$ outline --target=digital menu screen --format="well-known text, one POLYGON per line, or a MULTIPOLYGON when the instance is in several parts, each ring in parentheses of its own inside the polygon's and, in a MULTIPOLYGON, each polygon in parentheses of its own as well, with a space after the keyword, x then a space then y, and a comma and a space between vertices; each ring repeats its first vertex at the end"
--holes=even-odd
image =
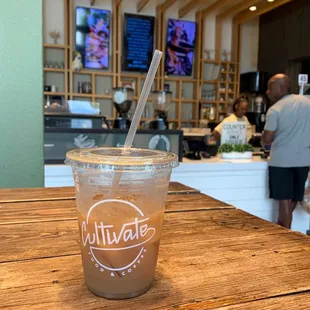
POLYGON ((177 20, 173 19, 169 19, 168 21, 167 38, 166 49, 165 70, 167 75, 171 75, 190 76, 192 72, 193 63, 195 47, 196 31, 196 23, 191 21, 177 20))
POLYGON ((100 9, 81 7, 76 7, 76 49, 81 54, 84 67, 94 69, 108 69, 109 65, 109 52, 110 30, 110 11, 100 9))
POLYGON ((153 50, 154 46, 154 17, 150 16, 137 15, 129 14, 125 14, 124 29, 123 45, 122 66, 122 71, 138 71, 147 72, 152 59, 153 50))

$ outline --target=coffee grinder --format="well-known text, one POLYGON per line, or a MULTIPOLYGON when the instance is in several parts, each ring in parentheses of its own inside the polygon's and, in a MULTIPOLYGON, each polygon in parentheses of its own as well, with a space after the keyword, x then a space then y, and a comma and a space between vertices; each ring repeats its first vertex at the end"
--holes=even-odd
POLYGON ((155 120, 151 121, 150 124, 149 128, 151 129, 160 130, 166 130, 169 128, 167 118, 168 120, 168 113, 170 106, 170 105, 172 98, 172 92, 170 91, 152 91, 152 102, 154 110, 154 116, 155 120))
POLYGON ((118 115, 114 122, 113 128, 127 130, 125 129, 129 129, 131 123, 128 117, 128 113, 131 107, 133 101, 134 93, 133 89, 131 88, 121 87, 117 87, 112 89, 113 93, 113 98, 114 106, 116 110, 118 115))
POLYGON ((261 133, 264 128, 266 115, 267 105, 267 98, 265 95, 267 89, 267 85, 269 77, 268 73, 264 72, 249 72, 240 75, 240 92, 247 96, 249 99, 249 110, 246 115, 250 123, 256 127, 256 133, 261 133))
POLYGON ((266 113, 266 99, 265 95, 259 94, 251 94, 253 95, 249 98, 250 104, 249 110, 246 115, 249 121, 252 125, 255 125, 256 131, 256 133, 261 133, 263 130, 265 125, 266 113))

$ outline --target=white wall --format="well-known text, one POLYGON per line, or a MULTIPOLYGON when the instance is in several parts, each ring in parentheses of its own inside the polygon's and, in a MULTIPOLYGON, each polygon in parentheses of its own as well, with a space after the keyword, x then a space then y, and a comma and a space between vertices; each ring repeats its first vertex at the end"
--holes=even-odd
POLYGON ((257 71, 258 61, 259 36, 259 20, 260 19, 256 18, 241 26, 241 46, 240 69, 240 73, 244 73, 252 71, 257 71))
POLYGON ((228 20, 223 21, 222 30, 222 50, 225 51, 223 50, 231 51, 232 39, 232 20, 230 19, 226 19, 228 20))
POLYGON ((61 33, 61 37, 59 40, 59 44, 64 44, 64 26, 63 28, 64 22, 64 1, 62 0, 44 0, 43 11, 44 26, 43 29, 43 42, 46 43, 53 43, 53 39, 49 37, 49 32, 55 30, 60 32, 61 33))
MULTIPOLYGON (((61 32, 61 37, 59 41, 59 45, 64 43, 64 15, 65 17, 64 8, 64 0, 44 0, 43 23, 43 33, 44 43, 53 43, 53 39, 50 39, 49 32, 53 30, 57 30, 61 32)), ((75 10, 76 6, 81 6, 90 7, 90 0, 72 0, 73 7, 72 8, 73 12, 72 16, 73 16, 73 25, 72 31, 75 32, 75 10)), ((95 7, 110 10, 112 10, 112 0, 97 0, 95 7)), ((112 22, 110 26, 112 28, 112 22)))
MULTIPOLYGON (((241 47, 240 68, 240 72, 243 73, 251 71, 257 71, 258 52, 259 36, 259 19, 257 18, 241 26, 241 47)), ((215 16, 211 16, 206 18, 204 22, 205 32, 204 49, 215 50, 215 16)), ((227 50, 225 51, 231 52, 232 39, 232 19, 228 19, 223 21, 222 38, 222 51, 227 50)), ((214 55, 214 53, 210 55, 214 55)))
POLYGON ((209 49, 211 50, 215 49, 215 16, 207 16, 204 21, 204 32, 205 36, 204 43, 204 49, 209 49))
POLYGON ((138 13, 136 11, 138 0, 124 0, 126 1, 122 1, 122 12, 126 13, 137 14, 155 16, 156 14, 156 8, 159 3, 160 5, 160 1, 152 0, 154 1, 149 1, 149 2, 143 9, 143 10, 138 13))

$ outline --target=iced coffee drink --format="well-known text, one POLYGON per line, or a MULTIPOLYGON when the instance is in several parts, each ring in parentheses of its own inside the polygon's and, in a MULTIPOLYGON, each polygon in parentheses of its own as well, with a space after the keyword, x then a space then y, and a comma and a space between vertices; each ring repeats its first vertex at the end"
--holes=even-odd
POLYGON ((98 148, 96 149, 71 151, 67 155, 67 162, 72 165, 75 180, 80 240, 85 281, 89 289, 97 295, 113 299, 120 299, 138 296, 148 290, 151 285, 157 261, 165 205, 171 171, 178 163, 176 155, 163 152, 138 149, 132 149, 129 154, 122 155, 122 149, 106 148, 98 148), (114 178, 118 179, 117 186, 113 182, 114 178), (116 187, 111 189, 112 183, 116 187))

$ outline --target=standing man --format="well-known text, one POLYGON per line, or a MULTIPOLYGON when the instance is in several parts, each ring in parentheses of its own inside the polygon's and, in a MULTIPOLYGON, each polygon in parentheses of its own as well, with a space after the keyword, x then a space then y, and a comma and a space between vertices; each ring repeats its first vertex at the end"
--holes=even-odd
POLYGON ((305 184, 307 179, 310 163, 310 100, 303 96, 290 94, 290 82, 288 76, 284 74, 278 74, 269 79, 268 86, 267 95, 271 101, 276 103, 268 110, 264 131, 262 137, 262 142, 266 145, 271 145, 271 157, 269 163, 269 180, 270 198, 274 199, 279 201, 279 211, 278 224, 287 228, 291 228, 292 216, 294 210, 298 202, 303 200, 305 184))

